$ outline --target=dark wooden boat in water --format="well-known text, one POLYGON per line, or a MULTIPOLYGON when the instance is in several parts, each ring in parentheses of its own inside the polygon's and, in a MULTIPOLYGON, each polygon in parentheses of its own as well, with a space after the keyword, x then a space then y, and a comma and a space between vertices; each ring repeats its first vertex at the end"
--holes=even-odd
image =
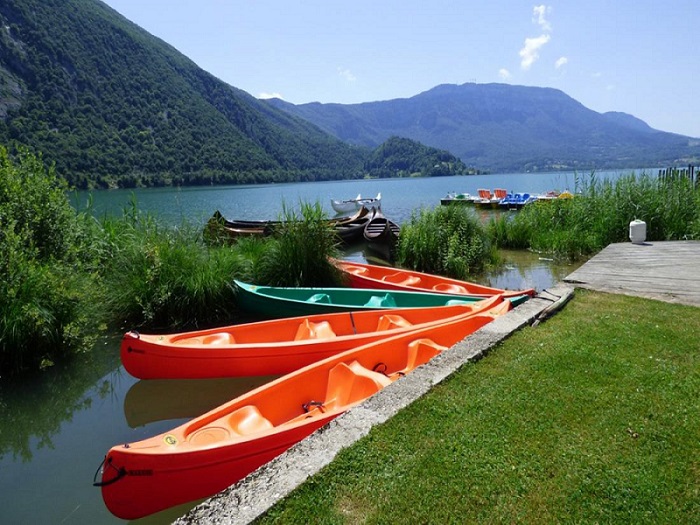
MULTIPOLYGON (((272 235, 278 230, 284 226, 284 222, 275 220, 251 220, 227 219, 217 210, 209 220, 205 227, 206 238, 220 240, 234 240, 241 237, 259 236, 260 237, 272 235)), ((341 241, 348 244, 361 238, 362 232, 372 214, 372 210, 363 206, 352 216, 328 219, 328 223, 332 225, 341 241)))
POLYGON ((387 259, 391 259, 392 254, 399 237, 400 231, 399 225, 389 219, 377 208, 372 217, 365 227, 363 234, 365 240, 370 248, 378 252, 387 259))

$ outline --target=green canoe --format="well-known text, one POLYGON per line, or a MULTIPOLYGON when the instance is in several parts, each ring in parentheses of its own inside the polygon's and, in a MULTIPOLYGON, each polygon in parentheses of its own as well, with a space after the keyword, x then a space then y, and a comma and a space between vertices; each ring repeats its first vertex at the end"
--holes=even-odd
MULTIPOLYGON (((347 311, 440 306, 475 303, 485 298, 462 295, 452 295, 426 292, 390 291, 371 289, 343 288, 305 288, 258 286, 234 280, 236 287, 238 305, 241 309, 267 317, 277 318, 347 311)), ((527 300, 529 296, 518 296, 509 300, 515 305, 527 300)))

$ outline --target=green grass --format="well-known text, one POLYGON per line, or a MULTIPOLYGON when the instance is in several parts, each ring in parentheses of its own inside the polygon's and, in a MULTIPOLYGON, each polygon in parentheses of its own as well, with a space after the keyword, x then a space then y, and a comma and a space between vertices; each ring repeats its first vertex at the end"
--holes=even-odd
POLYGON ((384 425, 378 427, 270 511, 260 522, 296 523, 694 523, 700 515, 700 323, 700 309, 623 296, 580 291, 562 312, 542 325, 517 332, 478 363, 468 365, 384 425))

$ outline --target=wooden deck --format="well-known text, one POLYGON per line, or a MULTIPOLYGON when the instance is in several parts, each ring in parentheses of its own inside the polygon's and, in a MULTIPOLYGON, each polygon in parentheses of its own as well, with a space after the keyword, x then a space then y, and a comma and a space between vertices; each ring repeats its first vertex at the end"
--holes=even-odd
POLYGON ((575 271, 565 278, 564 282, 599 291, 624 294, 695 306, 700 306, 700 241, 667 241, 665 242, 649 242, 642 244, 623 243, 611 244, 575 271))

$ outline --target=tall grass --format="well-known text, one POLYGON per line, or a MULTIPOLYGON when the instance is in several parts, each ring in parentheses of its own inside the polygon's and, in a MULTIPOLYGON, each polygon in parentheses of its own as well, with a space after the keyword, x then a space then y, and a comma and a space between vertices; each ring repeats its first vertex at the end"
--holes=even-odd
POLYGON ((268 239, 266 248, 254 267, 253 272, 257 283, 275 286, 336 286, 340 281, 338 270, 329 262, 329 258, 337 256, 337 238, 333 229, 329 223, 320 203, 301 203, 299 213, 284 205, 280 224, 274 236, 268 239))
POLYGON ((135 202, 118 218, 106 218, 101 223, 100 240, 104 278, 107 291, 107 302, 113 319, 130 324, 158 329, 184 327, 210 326, 235 317, 235 299, 231 280, 236 276, 244 278, 249 276, 250 263, 240 251, 226 246, 211 247, 204 243, 200 230, 188 225, 177 228, 164 227, 152 216, 139 212, 135 202))
POLYGON ((432 210, 422 209, 412 214, 409 222, 402 227, 397 248, 397 263, 401 266, 425 272, 449 276, 459 279, 467 279, 471 274, 482 271, 487 263, 493 260, 494 254, 486 231, 477 217, 469 210, 460 206, 441 206, 432 210))
POLYGON ((619 178, 613 182, 592 177, 590 181, 583 184, 575 198, 540 202, 527 206, 515 217, 493 219, 488 226, 490 236, 499 247, 514 248, 527 248, 540 252, 546 252, 574 259, 595 253, 611 243, 628 241, 629 223, 636 218, 647 223, 647 240, 654 241, 696 239, 700 238, 700 188, 687 178, 662 179, 643 174, 639 176, 633 174, 619 178))

